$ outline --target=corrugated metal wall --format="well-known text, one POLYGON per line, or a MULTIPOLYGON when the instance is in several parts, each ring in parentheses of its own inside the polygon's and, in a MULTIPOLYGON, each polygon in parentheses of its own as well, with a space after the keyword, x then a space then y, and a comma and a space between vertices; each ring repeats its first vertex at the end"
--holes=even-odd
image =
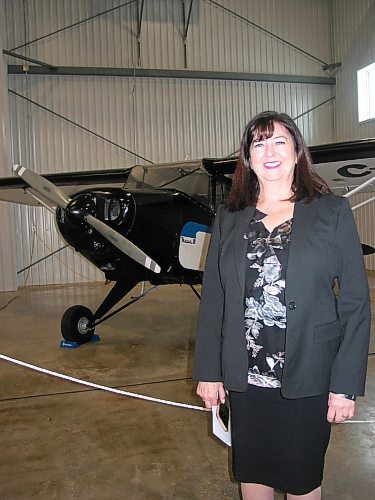
POLYGON ((357 70, 375 62, 375 0, 359 0, 355 2, 348 0, 333 0, 333 35, 334 57, 336 62, 341 62, 341 67, 337 73, 335 116, 335 140, 341 141, 375 137, 375 119, 367 122, 358 123, 358 115, 357 70))
MULTIPOLYGON (((0 202, 0 224, 1 228, 0 245, 0 291, 14 290, 16 287, 16 268, 15 243, 14 226, 13 207, 9 204, 0 202)), ((10 158, 10 136, 8 107, 8 98, 5 85, 6 79, 6 67, 1 53, 0 58, 0 175, 5 176, 9 174, 10 158)))
MULTIPOLYGON (((334 60, 342 64, 336 75, 337 80, 336 89, 334 129, 334 141, 340 141, 353 140, 371 137, 375 137, 375 120, 358 123, 357 90, 357 71, 369 64, 375 62, 375 0, 359 0, 355 2, 348 0, 333 0, 333 14, 332 21, 334 60)), ((363 242, 375 246, 375 202, 355 211, 355 217, 361 238, 363 242)), ((375 255, 365 257, 366 267, 370 269, 375 269, 375 255)), ((354 196, 351 200, 352 205, 357 203, 369 197, 366 194, 354 196)))
MULTIPOLYGON (((317 62, 255 27, 252 23, 278 36, 325 61, 330 59, 330 21, 327 0, 235 0, 221 0, 217 2, 208 0, 194 0, 188 31, 188 68, 233 71, 253 71, 265 73, 322 74, 317 62), (230 14, 227 8, 238 15, 230 14)), ((28 56, 58 65, 121 67, 131 67, 139 63, 136 39, 138 13, 141 2, 113 0, 70 0, 51 2, 40 0, 2 0, 7 20, 7 48, 20 50, 28 56), (42 37, 55 31, 53 36, 42 37)), ((145 0, 141 28, 141 66, 152 68, 182 68, 184 63, 183 52, 183 25, 182 0, 145 0)), ((185 0, 186 14, 191 0, 185 0)))
POLYGON ((374 32, 375 20, 375 0, 360 0, 355 3, 349 0, 333 0, 334 8, 333 24, 334 46, 335 60, 342 63, 337 75, 336 106, 335 129, 337 140, 343 141, 371 137, 375 137, 375 120, 362 123, 358 123, 358 103, 357 80, 357 71, 371 63, 375 62, 375 36, 374 32))
MULTIPOLYGON (((333 93, 332 88, 325 85, 125 77, 37 76, 26 75, 9 76, 9 103, 12 131, 12 160, 43 173, 48 172, 114 168, 140 163, 139 158, 123 149, 125 148, 155 162, 181 160, 188 155, 192 158, 227 155, 237 149, 244 125, 253 114, 265 109, 285 111, 295 117, 329 99, 333 93), (102 139, 82 129, 80 125, 100 135, 102 139), (65 117, 77 124, 68 123, 65 117)), ((182 2, 175 0, 145 0, 140 39, 140 60, 136 35, 138 10, 136 2, 87 0, 50 2, 39 0, 0 0, 6 20, 5 48, 57 65, 78 66, 132 67, 159 68, 180 69, 184 67, 182 2)), ((188 69, 326 76, 316 60, 257 28, 252 22, 292 43, 323 61, 331 62, 331 3, 324 0, 253 0, 221 1, 194 0, 187 38, 187 65, 188 69)), ((16 211, 17 239, 17 269, 22 268, 63 245, 54 228, 51 216, 42 209, 18 207, 16 211)), ((102 279, 102 274, 68 248, 54 257, 31 269, 27 277, 27 284, 77 282, 87 279, 102 279)), ((305 115, 297 121, 310 145, 332 141, 333 103, 305 115)), ((15 59, 8 57, 8 63, 19 64, 15 59)), ((22 273, 19 283, 24 283, 26 273, 22 273)))

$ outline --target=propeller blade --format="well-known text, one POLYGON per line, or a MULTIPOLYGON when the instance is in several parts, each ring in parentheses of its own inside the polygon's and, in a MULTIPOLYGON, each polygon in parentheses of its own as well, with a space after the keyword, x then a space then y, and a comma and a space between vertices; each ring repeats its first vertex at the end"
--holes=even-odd
POLYGON ((69 197, 65 195, 65 193, 49 181, 42 176, 31 171, 19 165, 14 165, 14 171, 23 179, 36 191, 47 199, 52 203, 64 209, 65 209, 69 202, 71 201, 69 197))
POLYGON ((161 269, 159 265, 129 240, 90 214, 84 216, 85 221, 91 225, 97 231, 114 245, 125 254, 143 266, 156 273, 160 273, 161 269))

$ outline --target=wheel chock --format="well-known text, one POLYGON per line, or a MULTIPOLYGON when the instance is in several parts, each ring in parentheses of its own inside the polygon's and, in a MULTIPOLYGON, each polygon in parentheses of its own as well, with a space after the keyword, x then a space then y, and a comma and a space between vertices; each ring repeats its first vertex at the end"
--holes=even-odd
MULTIPOLYGON (((75 341, 71 341, 63 340, 60 343, 60 348, 73 349, 75 349, 79 347, 84 344, 79 344, 79 343, 75 341)), ((95 342, 100 342, 100 336, 96 334, 94 334, 88 342, 85 342, 85 344, 95 342)))

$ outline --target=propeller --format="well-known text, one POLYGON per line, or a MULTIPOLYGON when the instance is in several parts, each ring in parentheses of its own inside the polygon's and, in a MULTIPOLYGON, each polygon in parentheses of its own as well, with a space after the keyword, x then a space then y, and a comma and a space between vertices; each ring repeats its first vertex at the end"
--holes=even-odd
POLYGON ((23 179, 34 189, 54 204, 64 209, 66 208, 71 199, 68 197, 59 189, 52 183, 43 177, 19 165, 14 165, 14 171, 23 179))
MULTIPOLYGON (((88 224, 92 226, 95 230, 126 255, 141 265, 156 273, 160 273, 161 269, 159 265, 139 248, 129 240, 113 229, 108 226, 104 223, 90 214, 85 214, 84 219, 88 224)), ((42 176, 31 171, 26 168, 19 165, 15 165, 14 170, 20 177, 36 191, 42 195, 52 203, 63 209, 66 209, 71 200, 63 191, 42 176)))
POLYGON ((90 214, 86 214, 84 217, 85 221, 93 227, 98 232, 126 255, 145 267, 156 273, 160 273, 161 269, 159 265, 129 240, 111 228, 101 221, 90 214))

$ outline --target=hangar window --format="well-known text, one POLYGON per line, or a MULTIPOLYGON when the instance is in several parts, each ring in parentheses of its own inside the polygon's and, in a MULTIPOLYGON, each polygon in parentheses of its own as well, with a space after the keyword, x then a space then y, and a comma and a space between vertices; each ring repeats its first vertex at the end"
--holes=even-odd
POLYGON ((358 94, 358 112, 359 122, 375 118, 375 62, 358 71, 357 72, 358 94))

